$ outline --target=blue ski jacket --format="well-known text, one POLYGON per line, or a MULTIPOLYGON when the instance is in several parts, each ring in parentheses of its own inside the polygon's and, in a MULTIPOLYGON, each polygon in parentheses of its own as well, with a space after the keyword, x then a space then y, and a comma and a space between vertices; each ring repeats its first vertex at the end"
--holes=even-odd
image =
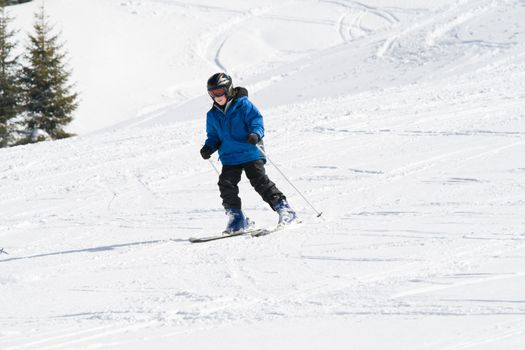
POLYGON ((214 151, 218 149, 220 162, 224 165, 237 165, 259 160, 265 160, 257 146, 247 142, 247 138, 250 133, 258 134, 261 145, 264 134, 263 118, 259 111, 248 99, 247 90, 238 86, 235 90, 237 96, 230 102, 228 102, 224 111, 216 104, 207 112, 206 125, 207 138, 205 144, 214 151))

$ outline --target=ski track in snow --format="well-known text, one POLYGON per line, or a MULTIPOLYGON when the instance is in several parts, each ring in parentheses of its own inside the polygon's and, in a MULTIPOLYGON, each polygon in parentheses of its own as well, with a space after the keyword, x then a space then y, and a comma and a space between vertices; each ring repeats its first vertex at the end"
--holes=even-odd
MULTIPOLYGON (((201 35, 193 47, 195 55, 212 66, 245 76, 244 68, 229 67, 222 58, 229 54, 228 39, 256 19, 331 25, 344 43, 284 60, 251 76, 256 96, 264 97, 265 90, 285 86, 302 72, 328 71, 340 53, 365 48, 370 51, 359 67, 372 70, 383 64, 399 68, 399 75, 431 65, 424 79, 390 85, 264 107, 268 154, 324 214, 319 220, 270 165, 267 172, 287 195, 304 222, 301 226, 260 238, 239 237, 201 245, 188 244, 187 237, 220 232, 226 221, 220 206, 214 170, 197 156, 204 137, 202 120, 160 122, 160 111, 144 116, 144 123, 56 142, 0 150, 0 246, 10 255, 0 255, 0 343, 4 349, 153 348, 169 348, 185 338, 195 349, 206 348, 199 340, 229 327, 248 335, 252 326, 269 331, 271 322, 284 322, 290 330, 299 329, 307 341, 314 326, 302 330, 298 324, 311 322, 321 330, 333 324, 364 331, 353 337, 353 343, 363 348, 422 349, 519 349, 525 340, 523 287, 525 283, 524 179, 525 111, 523 43, 506 31, 507 41, 499 37, 476 38, 477 21, 494 20, 524 3, 513 1, 445 1, 426 9, 401 8, 390 2, 320 1, 323 10, 339 9, 334 18, 308 18, 295 13, 278 13, 298 1, 249 10, 202 2, 198 4, 164 0, 149 0, 144 3, 181 8, 186 14, 214 13, 231 18, 201 35), (371 338, 385 323, 394 329, 383 341, 371 338), (417 332, 442 332, 440 336, 406 336, 406 327, 417 332)), ((271 226, 277 218, 243 180, 241 190, 245 210, 260 226, 271 226)), ((242 348, 264 348, 266 343, 251 339, 242 348)), ((301 345, 301 349, 315 348, 315 343, 301 345)))

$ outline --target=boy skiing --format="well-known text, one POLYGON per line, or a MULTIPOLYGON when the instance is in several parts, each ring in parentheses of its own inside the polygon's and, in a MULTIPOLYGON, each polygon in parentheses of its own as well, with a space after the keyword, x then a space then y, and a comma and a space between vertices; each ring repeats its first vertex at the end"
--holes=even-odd
POLYGON ((233 87, 231 77, 224 73, 216 73, 208 79, 207 88, 209 94, 213 101, 213 107, 207 112, 206 126, 207 138, 200 152, 203 159, 209 159, 214 152, 218 150, 220 160, 223 166, 218 183, 223 206, 229 218, 225 233, 230 234, 241 232, 251 228, 254 224, 242 211, 238 185, 244 170, 253 187, 270 207, 279 214, 278 224, 283 225, 291 223, 297 219, 297 215, 290 207, 284 195, 266 175, 264 165, 266 161, 258 147, 263 147, 264 128, 262 116, 258 110, 248 99, 248 91, 242 87, 233 87))

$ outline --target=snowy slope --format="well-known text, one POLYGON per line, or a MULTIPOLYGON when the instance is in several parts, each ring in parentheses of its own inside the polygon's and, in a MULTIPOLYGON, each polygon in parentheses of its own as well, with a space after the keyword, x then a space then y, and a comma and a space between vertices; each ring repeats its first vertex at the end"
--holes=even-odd
MULTIPOLYGON (((101 93, 80 78, 88 108, 105 122, 84 121, 88 131, 118 122, 118 126, 64 141, 0 150, 0 247, 10 254, 0 256, 0 343, 3 349, 269 349, 522 349, 525 342, 525 159, 525 43, 525 1, 264 1, 93 1, 93 9, 85 1, 46 0, 51 15, 70 16, 80 23, 87 18, 71 15, 78 8, 115 15, 112 20, 101 13, 98 28, 125 28, 126 20, 143 22, 143 44, 163 52, 162 37, 148 32, 179 17, 186 57, 188 65, 173 67, 174 72, 185 75, 181 88, 158 61, 150 70, 159 74, 148 85, 143 68, 136 70, 144 91, 101 63, 88 68, 89 57, 71 59, 79 78, 90 69, 113 76, 108 86, 125 86, 130 91, 96 107, 86 98, 101 93), (288 196, 304 221, 303 226, 259 239, 238 238, 191 246, 186 238, 218 232, 225 224, 213 168, 199 157, 198 150, 205 137, 203 116, 211 101, 202 92, 203 81, 222 66, 243 84, 265 116, 268 154, 324 214, 320 220, 270 165, 269 175, 288 196)), ((246 212, 261 226, 271 226, 277 218, 243 180, 241 190, 246 212)), ((110 48, 98 51, 116 65, 133 44, 106 39, 110 48)), ((83 45, 68 37, 71 48, 83 45)), ((36 3, 15 8, 20 12, 36 3)))

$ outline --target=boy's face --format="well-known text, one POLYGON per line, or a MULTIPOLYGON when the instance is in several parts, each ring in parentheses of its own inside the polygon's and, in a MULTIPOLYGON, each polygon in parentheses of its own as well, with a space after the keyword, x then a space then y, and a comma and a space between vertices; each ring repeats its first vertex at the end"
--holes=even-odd
POLYGON ((225 95, 218 97, 214 97, 214 100, 218 105, 223 106, 227 103, 227 99, 226 95, 225 95))

